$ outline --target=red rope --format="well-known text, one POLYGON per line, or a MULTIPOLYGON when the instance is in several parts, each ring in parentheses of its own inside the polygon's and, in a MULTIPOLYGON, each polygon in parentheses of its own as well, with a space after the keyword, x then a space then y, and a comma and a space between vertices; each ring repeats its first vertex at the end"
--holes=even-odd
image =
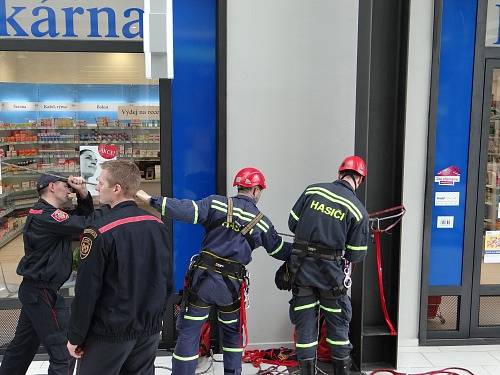
POLYGON ((242 335, 244 330, 244 339, 243 348, 246 348, 248 344, 248 332, 247 325, 246 306, 246 302, 245 298, 246 288, 247 285, 245 280, 243 280, 240 287, 240 328, 239 326, 240 335, 242 335))
POLYGON ((373 230, 376 250, 377 275, 379 290, 379 298, 381 307, 386 323, 391 335, 393 336, 398 335, 390 319, 387 307, 384 290, 382 275, 382 270, 381 247, 381 241, 380 239, 382 231, 378 230, 373 230))
POLYGON ((293 350, 282 347, 279 349, 257 350, 249 350, 245 351, 242 360, 246 363, 252 363, 253 367, 260 368, 261 364, 268 364, 277 366, 296 367, 298 366, 298 362, 295 360, 290 358, 295 355, 293 350))

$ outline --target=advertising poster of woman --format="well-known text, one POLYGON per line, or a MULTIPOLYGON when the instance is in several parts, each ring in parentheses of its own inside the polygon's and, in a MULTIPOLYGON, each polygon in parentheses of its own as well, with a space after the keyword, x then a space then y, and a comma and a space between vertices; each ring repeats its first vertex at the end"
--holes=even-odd
POLYGON ((101 164, 106 161, 116 159, 117 149, 115 145, 103 144, 98 145, 88 145, 80 146, 80 175, 85 181, 91 183, 87 187, 92 196, 98 195, 94 184, 97 184, 97 178, 101 172, 101 164))

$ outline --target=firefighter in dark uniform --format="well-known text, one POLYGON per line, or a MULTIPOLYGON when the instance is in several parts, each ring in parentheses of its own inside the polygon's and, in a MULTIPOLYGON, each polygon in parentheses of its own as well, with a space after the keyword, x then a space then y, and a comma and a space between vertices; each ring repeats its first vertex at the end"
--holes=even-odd
POLYGON ((289 229, 296 234, 289 266, 293 282, 292 292, 293 296, 290 302, 290 318, 296 329, 296 351, 300 366, 300 374, 315 374, 316 351, 318 336, 317 328, 318 308, 324 316, 327 326, 327 343, 331 346, 334 375, 349 375, 351 345, 349 338, 349 325, 351 318, 351 303, 347 292, 350 285, 349 264, 363 261, 366 254, 369 235, 368 215, 363 205, 354 194, 366 176, 366 164, 359 156, 346 157, 339 168, 339 177, 337 181, 310 185, 299 198, 290 213, 289 220, 289 229))
POLYGON ((140 184, 140 171, 134 163, 126 161, 108 161, 103 163, 97 186, 100 202, 110 206, 110 212, 104 217, 93 222, 91 227, 85 229, 80 246, 80 262, 71 313, 67 346, 70 354, 76 358, 82 358, 79 365, 79 375, 116 374, 154 375, 154 365, 168 294, 171 289, 171 253, 167 246, 168 232, 167 227, 160 219, 137 207, 134 198, 140 184))
POLYGON ((216 308, 223 335, 224 374, 239 375, 242 367, 241 362, 243 347, 241 327, 245 324, 245 313, 244 292, 246 281, 246 266, 251 260, 252 251, 262 245, 270 256, 286 261, 290 256, 291 244, 285 242, 277 233, 270 220, 260 213, 256 206, 262 191, 266 186, 264 175, 256 168, 243 168, 236 176, 233 185, 238 188, 238 195, 231 197, 213 195, 197 201, 158 197, 153 198, 141 192, 137 195, 143 200, 147 200, 166 217, 204 226, 206 232, 202 242, 202 250, 192 263, 187 275, 187 288, 185 288, 183 306, 177 322, 178 337, 173 356, 173 375, 194 375, 197 364, 201 328, 209 316, 209 310, 212 306, 216 308))
POLYGON ((74 238, 78 239, 84 229, 94 217, 92 199, 80 177, 63 178, 48 174, 42 174, 36 184, 40 199, 30 210, 23 231, 24 253, 16 272, 24 278, 17 293, 22 306, 15 334, 6 351, 0 367, 0 374, 5 375, 25 374, 41 342, 49 355, 49 374, 69 374, 75 362, 70 363, 70 357, 66 348, 67 327, 69 316, 64 299, 59 290, 71 273, 72 259, 71 242, 74 238), (75 210, 69 211, 61 209, 71 200, 69 196, 71 187, 77 194, 78 204, 75 210))

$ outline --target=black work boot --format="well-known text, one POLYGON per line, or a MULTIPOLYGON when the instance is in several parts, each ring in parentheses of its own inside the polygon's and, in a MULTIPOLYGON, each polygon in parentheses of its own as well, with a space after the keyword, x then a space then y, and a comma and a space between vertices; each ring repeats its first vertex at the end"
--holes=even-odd
POLYGON ((315 367, 315 362, 317 362, 313 359, 309 359, 311 360, 299 360, 299 363, 300 375, 312 375, 316 374, 315 367))
POLYGON ((350 373, 350 367, 351 363, 350 358, 343 359, 341 360, 332 358, 333 370, 333 375, 349 375, 350 373))

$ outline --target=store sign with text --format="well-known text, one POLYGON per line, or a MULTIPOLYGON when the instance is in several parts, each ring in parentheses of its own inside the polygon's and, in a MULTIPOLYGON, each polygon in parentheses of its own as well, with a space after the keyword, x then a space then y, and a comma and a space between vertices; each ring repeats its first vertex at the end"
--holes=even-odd
POLYGON ((118 112, 121 117, 119 118, 130 118, 159 120, 159 106, 152 106, 128 104, 124 103, 72 103, 22 102, 0 102, 0 111, 12 112, 39 111, 62 112, 72 111, 113 112, 118 112), (123 117, 127 115, 134 115, 137 117, 123 117))
POLYGON ((140 41, 143 37, 143 0, 87 0, 83 1, 65 0, 0 0, 0 38, 33 39, 59 39, 82 40, 135 40, 140 41))
POLYGON ((155 120, 160 121, 160 110, 159 106, 141 106, 132 105, 128 106, 118 106, 118 120, 155 120))
POLYGON ((500 47, 500 0, 488 0, 487 19, 486 26, 486 30, 485 47, 500 47))

